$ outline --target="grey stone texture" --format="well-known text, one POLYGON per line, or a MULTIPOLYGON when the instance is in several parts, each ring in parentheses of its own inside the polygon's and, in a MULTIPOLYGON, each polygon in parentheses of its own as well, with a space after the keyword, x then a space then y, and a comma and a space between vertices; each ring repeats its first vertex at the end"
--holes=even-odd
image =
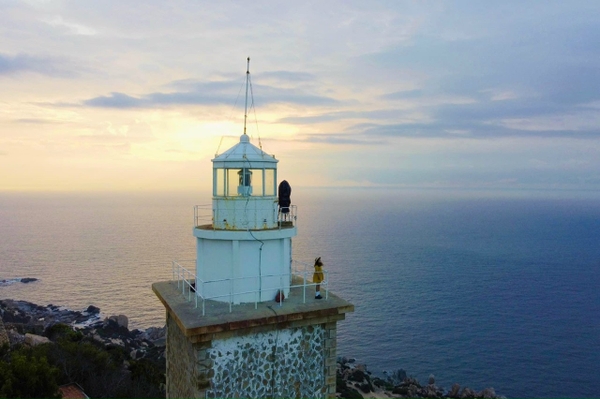
POLYGON ((167 398, 188 397, 228 398, 239 397, 266 398, 278 397, 295 398, 320 398, 335 397, 336 347, 336 322, 285 328, 274 326, 268 331, 254 331, 250 329, 232 336, 225 334, 221 340, 217 334, 213 340, 193 343, 183 333, 173 318, 167 315, 167 398))
POLYGON ((167 310, 167 398, 251 397, 256 398, 283 397, 294 398, 334 398, 336 394, 336 374, 337 322, 343 320, 346 313, 354 310, 353 305, 329 293, 329 300, 304 302, 302 295, 292 293, 282 306, 267 302, 256 305, 236 305, 231 312, 228 306, 215 303, 207 304, 212 314, 203 316, 201 311, 183 297, 172 282, 153 283, 153 289, 167 310))

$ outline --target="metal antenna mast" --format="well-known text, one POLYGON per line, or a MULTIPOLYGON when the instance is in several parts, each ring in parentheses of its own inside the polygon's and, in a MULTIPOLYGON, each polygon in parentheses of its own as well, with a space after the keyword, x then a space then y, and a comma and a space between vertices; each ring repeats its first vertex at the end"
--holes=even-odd
POLYGON ((245 102, 245 106, 244 125, 244 135, 246 135, 247 112, 248 102, 248 93, 249 73, 250 75, 249 69, 250 57, 248 57, 247 60, 247 64, 246 81, 246 85, 245 102))

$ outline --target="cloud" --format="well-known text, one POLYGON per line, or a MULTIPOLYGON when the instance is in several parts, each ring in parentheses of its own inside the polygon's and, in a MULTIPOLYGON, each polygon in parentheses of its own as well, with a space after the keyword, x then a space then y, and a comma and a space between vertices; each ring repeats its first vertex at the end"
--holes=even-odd
POLYGON ((276 121, 279 123, 286 123, 299 125, 310 124, 316 124, 326 122, 333 122, 347 120, 358 119, 378 121, 388 120, 409 119, 414 119, 411 115, 413 109, 384 108, 366 111, 352 111, 354 110, 328 112, 307 116, 294 116, 281 118, 276 121))
POLYGON ((277 81, 297 83, 304 82, 313 82, 316 80, 316 76, 314 74, 305 72, 283 71, 271 71, 269 72, 264 72, 256 74, 257 78, 261 80, 272 80, 277 81))
POLYGON ((106 122, 96 128, 92 134, 82 134, 77 136, 78 140, 101 143, 106 142, 127 142, 128 144, 137 143, 142 143, 152 141, 156 139, 152 127, 149 123, 137 120, 133 120, 126 123, 112 124, 114 123, 106 122))
POLYGON ((119 108, 134 108, 143 106, 145 100, 137 98, 121 93, 114 92, 107 96, 101 96, 86 100, 82 104, 94 107, 119 108))
MULTIPOLYGON (((135 97, 124 93, 114 92, 107 96, 100 96, 84 100, 83 105, 94 107, 115 108, 146 108, 179 105, 208 105, 231 104, 236 97, 236 89, 239 94, 239 84, 232 81, 200 82, 192 80, 180 80, 172 82, 169 86, 182 89, 181 91, 167 92, 155 92, 135 97)), ((266 85, 253 85, 256 92, 260 92, 260 105, 280 103, 287 103, 311 106, 338 104, 335 98, 315 94, 304 89, 296 88, 284 88, 266 85)))
POLYGON ((369 145, 382 145, 387 143, 387 141, 379 139, 375 140, 371 137, 367 137, 363 135, 352 134, 348 133, 331 133, 327 134, 307 134, 300 137, 298 141, 312 143, 329 144, 338 145, 342 144, 347 145, 358 145, 362 146, 369 145))
POLYGON ((32 72, 50 76, 65 77, 73 77, 75 74, 67 68, 65 67, 64 62, 54 58, 34 56, 26 54, 18 54, 13 56, 0 53, 0 76, 5 75, 17 74, 25 72, 32 72))
POLYGON ((52 26, 66 29, 68 33, 76 35, 91 36, 99 34, 95 29, 89 27, 81 24, 70 22, 64 21, 61 16, 55 16, 43 21, 52 26))
POLYGON ((544 130, 540 129, 511 128, 507 126, 478 123, 437 121, 439 122, 425 123, 381 124, 354 125, 351 129, 364 135, 378 137, 430 138, 459 139, 490 139, 512 137, 518 137, 523 138, 532 137, 552 139, 551 138, 596 139, 600 138, 600 128, 589 130, 551 129, 544 130))
POLYGON ((18 119, 14 119, 13 122, 17 123, 28 124, 58 124, 63 123, 63 122, 56 120, 40 118, 22 118, 18 119))
POLYGON ((383 96, 380 97, 385 100, 409 99, 419 98, 423 96, 424 95, 424 91, 420 89, 414 89, 412 90, 408 90, 400 91, 383 95, 383 96))
POLYGON ((414 35, 411 40, 362 57, 363 62, 372 63, 380 67, 412 72, 420 77, 416 89, 391 91, 379 98, 398 104, 408 104, 436 122, 432 124, 384 124, 371 130, 370 134, 429 137, 449 137, 445 131, 468 131, 471 136, 476 138, 513 136, 562 137, 594 138, 598 136, 596 128, 539 129, 535 131, 505 128, 504 120, 531 118, 538 120, 551 117, 578 114, 577 107, 600 102, 600 33, 595 19, 599 6, 587 3, 569 9, 556 4, 510 5, 497 4, 486 7, 467 7, 457 3, 447 6, 443 20, 451 24, 414 35), (436 101, 445 96, 456 96, 473 99, 470 104, 452 104, 436 101))

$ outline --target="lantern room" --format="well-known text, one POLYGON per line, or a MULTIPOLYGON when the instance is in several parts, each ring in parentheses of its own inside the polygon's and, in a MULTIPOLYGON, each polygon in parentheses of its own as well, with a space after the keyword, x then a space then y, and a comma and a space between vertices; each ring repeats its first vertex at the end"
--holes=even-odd
POLYGON ((217 156, 213 160, 213 228, 231 230, 268 229, 277 227, 277 216, 278 212, 276 188, 277 182, 277 160, 251 143, 247 135, 243 134, 240 138, 240 142, 222 154, 217 156))

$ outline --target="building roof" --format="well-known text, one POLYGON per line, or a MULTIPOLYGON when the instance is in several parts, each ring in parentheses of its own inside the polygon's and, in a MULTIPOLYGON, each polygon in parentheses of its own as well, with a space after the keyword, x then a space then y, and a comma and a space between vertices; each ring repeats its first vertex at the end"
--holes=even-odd
POLYGON ((274 167, 278 160, 273 156, 266 153, 261 149, 250 143, 250 138, 244 133, 240 138, 240 142, 216 157, 212 160, 214 167, 265 167, 267 166, 274 167))
POLYGON ((64 385, 58 387, 63 399, 89 399, 89 396, 87 396, 81 387, 76 383, 72 383, 64 385))

